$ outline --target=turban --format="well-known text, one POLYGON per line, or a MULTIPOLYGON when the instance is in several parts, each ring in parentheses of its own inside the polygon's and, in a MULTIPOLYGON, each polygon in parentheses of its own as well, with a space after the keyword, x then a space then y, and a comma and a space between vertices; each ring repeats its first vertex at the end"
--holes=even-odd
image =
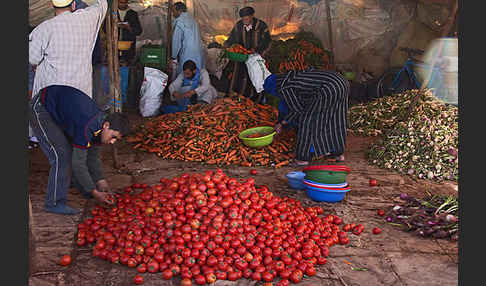
POLYGON ((254 15, 255 11, 252 7, 246 7, 241 9, 240 8, 239 15, 241 17, 247 16, 254 15))

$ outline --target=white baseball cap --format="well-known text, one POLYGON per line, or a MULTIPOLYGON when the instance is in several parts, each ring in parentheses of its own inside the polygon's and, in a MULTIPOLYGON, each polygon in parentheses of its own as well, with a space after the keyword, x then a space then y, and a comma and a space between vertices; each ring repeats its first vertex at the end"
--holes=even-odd
POLYGON ((71 4, 74 0, 52 0, 53 5, 56 7, 65 7, 71 4))

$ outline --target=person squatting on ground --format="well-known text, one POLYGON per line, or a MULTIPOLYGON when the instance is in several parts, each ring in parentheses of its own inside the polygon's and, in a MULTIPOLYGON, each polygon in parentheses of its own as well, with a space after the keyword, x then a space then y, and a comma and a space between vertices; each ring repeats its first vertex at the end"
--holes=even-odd
POLYGON ((215 88, 211 85, 209 75, 206 69, 202 68, 202 69, 197 68, 197 65, 191 60, 187 60, 183 66, 183 72, 178 75, 175 81, 172 82, 169 86, 169 92, 171 96, 171 100, 176 101, 179 105, 184 106, 200 103, 205 104, 210 104, 217 98, 218 94, 215 88))

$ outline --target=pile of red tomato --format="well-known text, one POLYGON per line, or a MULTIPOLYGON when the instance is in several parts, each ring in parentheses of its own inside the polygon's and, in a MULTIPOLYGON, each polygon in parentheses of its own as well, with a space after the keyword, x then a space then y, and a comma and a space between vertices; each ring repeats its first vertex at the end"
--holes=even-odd
MULTIPOLYGON (((315 265, 326 264, 330 246, 349 243, 347 231, 358 235, 364 230, 361 224, 344 224, 338 216, 324 213, 321 207, 303 207, 300 201, 276 196, 264 185, 257 186, 253 177, 241 180, 229 177, 220 169, 201 174, 184 174, 172 179, 161 178, 157 185, 137 184, 124 188, 124 194, 116 194, 117 205, 113 207, 96 206, 91 210, 92 218, 88 218, 78 225, 77 244, 81 246, 88 244, 93 245, 92 256, 136 269, 140 273, 160 273, 163 278, 168 280, 177 275, 181 276, 183 285, 212 283, 218 279, 234 281, 242 278, 267 282, 278 281, 277 285, 287 285, 300 282, 305 276, 313 276, 316 272, 315 265)), ((138 274, 134 281, 137 285, 144 282, 138 274)))

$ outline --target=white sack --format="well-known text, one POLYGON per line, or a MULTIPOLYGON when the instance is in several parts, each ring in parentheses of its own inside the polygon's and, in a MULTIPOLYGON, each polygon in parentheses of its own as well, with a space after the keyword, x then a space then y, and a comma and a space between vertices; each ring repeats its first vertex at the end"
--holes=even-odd
POLYGON ((258 54, 251 54, 245 62, 247 67, 249 76, 252 83, 258 93, 262 92, 264 89, 263 87, 265 79, 272 74, 268 70, 265 65, 265 60, 258 54))
POLYGON ((160 107, 162 102, 163 91, 167 85, 168 75, 161 71, 157 69, 148 67, 144 67, 144 79, 140 91, 141 97, 139 106, 140 112, 143 117, 148 117, 155 116, 159 115, 160 111, 160 107))

